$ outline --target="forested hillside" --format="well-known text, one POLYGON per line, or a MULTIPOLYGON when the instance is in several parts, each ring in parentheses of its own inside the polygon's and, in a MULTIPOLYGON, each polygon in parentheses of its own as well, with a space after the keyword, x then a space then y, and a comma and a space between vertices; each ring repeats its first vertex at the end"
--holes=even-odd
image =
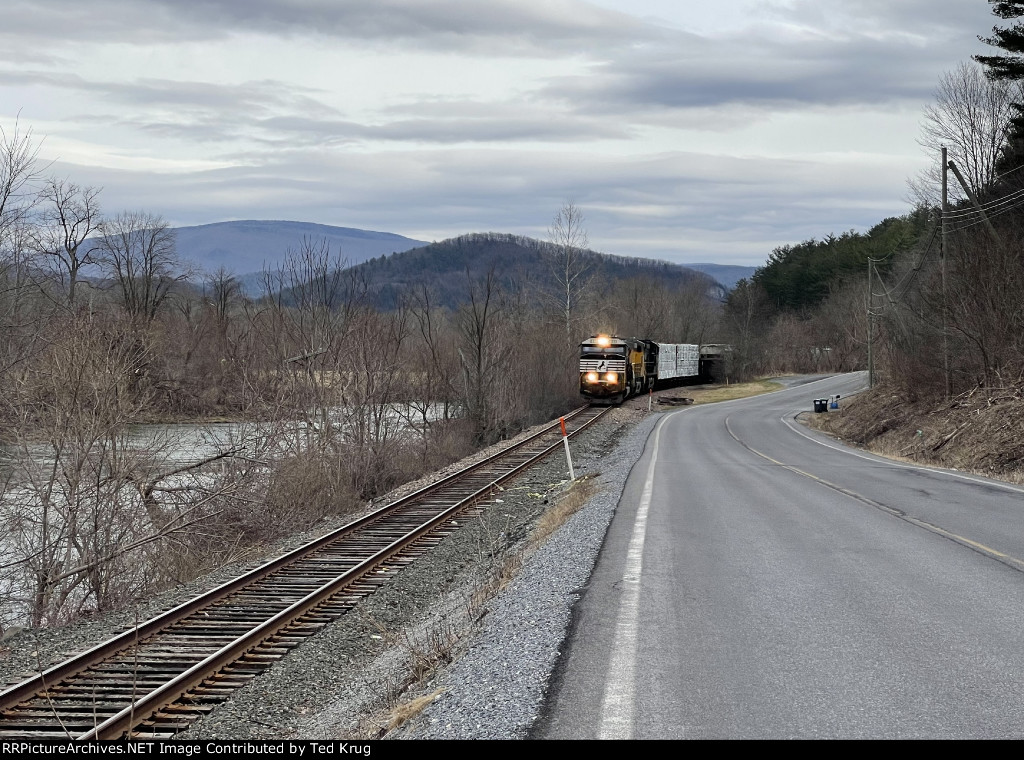
MULTIPOLYGON (((1021 141, 1008 138, 1006 120, 979 124, 948 152, 947 183, 960 185, 955 169, 976 164, 983 147, 994 143, 1002 146, 991 162, 1009 168, 1003 174, 973 172, 983 184, 967 184, 942 207, 923 203, 906 216, 886 218, 865 233, 852 231, 776 248, 764 266, 730 293, 725 319, 737 349, 737 364, 745 372, 851 370, 872 368, 872 379, 896 389, 906 398, 948 398, 975 388, 1020 387, 1024 356, 1024 259, 1020 256, 1024 203, 1020 187, 1021 141)), ((968 122, 964 114, 984 103, 946 99, 943 112, 930 111, 930 118, 947 120, 937 126, 968 122)), ((1000 83, 986 82, 977 71, 963 66, 955 75, 985 86, 975 98, 997 100, 1003 96, 1000 83)), ((924 188, 932 175, 925 175, 914 186, 924 188)))
MULTIPOLYGON (((365 282, 368 299, 378 308, 393 308, 411 291, 426 288, 431 291, 436 305, 456 309, 469 299, 469 284, 476 278, 489 275, 508 289, 522 291, 527 299, 534 299, 560 287, 557 283, 566 276, 558 270, 558 255, 551 243, 515 235, 496 233, 474 233, 394 254, 373 259, 352 268, 352 276, 365 282)), ((724 300, 726 291, 710 277, 694 270, 666 262, 581 251, 575 265, 591 290, 608 298, 617 283, 639 277, 665 289, 693 288, 704 289, 710 298, 724 300)))
POLYGON ((828 297, 853 279, 866 277, 868 259, 876 261, 881 273, 888 273, 896 260, 915 246, 925 232, 929 231, 929 211, 922 208, 907 216, 885 219, 865 233, 850 231, 838 235, 828 234, 821 240, 810 240, 777 248, 771 252, 767 264, 758 269, 752 278, 754 284, 761 287, 773 305, 782 310, 794 312, 806 312, 821 305, 828 297))

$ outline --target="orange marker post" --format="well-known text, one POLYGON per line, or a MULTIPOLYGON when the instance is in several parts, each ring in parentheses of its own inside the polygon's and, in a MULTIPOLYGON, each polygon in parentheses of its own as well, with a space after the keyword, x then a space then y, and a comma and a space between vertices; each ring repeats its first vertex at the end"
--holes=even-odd
POLYGON ((567 434, 564 417, 560 417, 560 423, 564 446, 571 480, 575 481, 575 476, 569 447, 567 434))

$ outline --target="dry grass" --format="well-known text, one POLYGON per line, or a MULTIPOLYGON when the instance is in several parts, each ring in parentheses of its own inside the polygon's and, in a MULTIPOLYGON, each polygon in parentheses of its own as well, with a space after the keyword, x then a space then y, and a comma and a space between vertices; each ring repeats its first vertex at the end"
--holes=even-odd
POLYGON ((780 383, 766 379, 751 382, 713 386, 701 386, 690 388, 680 388, 669 391, 674 395, 681 395, 694 399, 694 404, 705 404, 750 397, 779 390, 784 387, 780 383))
POLYGON ((372 618, 366 617, 367 622, 378 631, 380 636, 389 646, 397 648, 405 654, 406 663, 403 668, 404 676, 396 680, 396 688, 388 690, 396 697, 410 686, 422 683, 428 679, 441 667, 451 662, 454 652, 466 634, 462 626, 457 625, 447 618, 443 618, 418 632, 412 633, 406 630, 396 634, 387 626, 372 618))
POLYGON ((529 538, 529 547, 534 548, 540 546, 593 496, 598 492, 597 487, 587 478, 581 478, 573 483, 549 509, 539 518, 529 538))
POLYGON ((511 582, 521 570, 523 562, 523 552, 513 552, 504 555, 493 567, 485 579, 474 588, 470 596, 468 607, 472 620, 479 621, 486 613, 486 603, 495 596, 511 582))
MULTIPOLYGON (((570 484, 538 519, 522 547, 514 551, 504 551, 493 548, 491 552, 496 560, 489 574, 473 591, 469 604, 471 617, 476 621, 484 614, 486 603, 509 584, 520 571, 527 556, 541 545, 597 492, 596 486, 585 476, 570 484)), ((538 497, 542 494, 532 494, 538 497)))
POLYGON ((365 623, 380 633, 376 638, 382 639, 398 656, 399 661, 381 681, 377 710, 359 720, 358 734, 360 738, 378 739, 383 737, 417 715, 431 702, 443 693, 443 688, 427 694, 408 697, 410 693, 423 686, 439 670, 452 662, 462 642, 471 632, 473 624, 459 615, 457 620, 445 615, 416 631, 404 630, 397 632, 374 618, 364 614, 365 623))
POLYGON ((442 688, 428 694, 417 697, 407 702, 399 704, 393 709, 388 717, 386 724, 386 730, 391 731, 399 727, 411 719, 415 717, 428 705, 444 692, 442 688))

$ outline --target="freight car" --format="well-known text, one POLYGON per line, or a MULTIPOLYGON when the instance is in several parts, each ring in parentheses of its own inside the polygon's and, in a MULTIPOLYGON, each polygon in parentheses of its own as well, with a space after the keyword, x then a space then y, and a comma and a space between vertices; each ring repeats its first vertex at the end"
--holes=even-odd
POLYGON ((618 403, 630 396, 646 391, 660 380, 695 378, 701 376, 701 348, 694 344, 667 344, 636 338, 623 338, 606 335, 595 335, 580 343, 580 394, 590 400, 618 403))

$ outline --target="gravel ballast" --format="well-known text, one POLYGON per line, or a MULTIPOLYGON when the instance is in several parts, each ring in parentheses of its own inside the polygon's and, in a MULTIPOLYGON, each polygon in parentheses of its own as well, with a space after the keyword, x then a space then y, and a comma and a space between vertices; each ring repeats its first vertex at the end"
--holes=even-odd
POLYGON ((611 456, 587 465, 601 467, 597 482, 601 490, 533 555, 513 582, 493 600, 486 625, 468 652, 426 688, 444 690, 400 735, 404 738, 443 739, 525 739, 538 715, 570 621, 572 609, 588 580, 630 470, 640 456, 648 436, 659 416, 653 415, 623 433, 611 456))
MULTIPOLYGON (((540 709, 575 603, 588 579, 630 468, 641 454, 647 436, 660 414, 647 415, 647 399, 635 399, 610 414, 571 443, 577 476, 596 488, 596 494, 540 547, 524 556, 521 569, 496 596, 488 593, 499 574, 505 583, 509 562, 523 556, 526 540, 537 518, 569 488, 565 460, 559 451, 515 480, 479 515, 466 517, 454 533, 410 565, 358 607, 305 642, 178 737, 182 739, 249 739, 412 738, 416 739, 525 738, 540 709)), ((186 585, 136 609, 83 624, 14 636, 2 645, 8 649, 0 658, 0 678, 7 680, 101 641, 114 633, 240 573, 238 565, 186 585)), ((311 532, 283 543, 298 546, 315 536, 311 532)), ((401 488, 412 490, 423 482, 401 488)))
POLYGON ((578 478, 592 476, 600 491, 538 550, 530 555, 511 583, 496 596, 481 602, 477 597, 525 539, 535 521, 568 485, 565 458, 556 453, 515 480, 497 501, 403 571, 354 610, 290 653, 286 658, 180 736, 184 738, 410 738, 415 739, 524 738, 538 712, 570 618, 571 608, 588 578, 630 467, 639 456, 654 418, 635 424, 644 415, 637 409, 620 408, 572 443, 578 478), (434 698, 418 715, 401 720, 405 707, 434 698))

